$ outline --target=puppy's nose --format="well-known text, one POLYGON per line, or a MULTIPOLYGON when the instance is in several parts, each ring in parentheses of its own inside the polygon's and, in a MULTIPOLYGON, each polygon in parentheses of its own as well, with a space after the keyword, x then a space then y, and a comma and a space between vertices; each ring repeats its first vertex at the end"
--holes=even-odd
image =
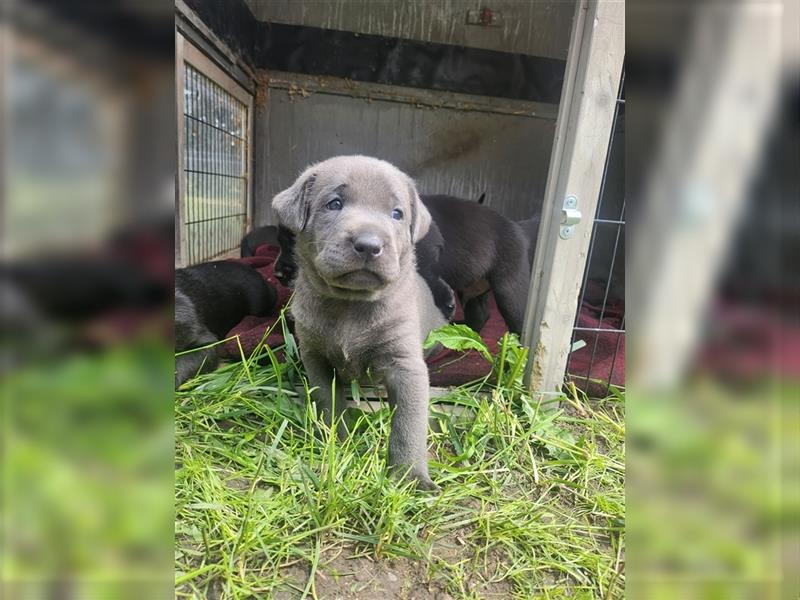
POLYGON ((383 248, 383 244, 380 238, 373 234, 358 234, 353 241, 353 248, 357 253, 368 256, 367 258, 379 256, 382 252, 383 248))

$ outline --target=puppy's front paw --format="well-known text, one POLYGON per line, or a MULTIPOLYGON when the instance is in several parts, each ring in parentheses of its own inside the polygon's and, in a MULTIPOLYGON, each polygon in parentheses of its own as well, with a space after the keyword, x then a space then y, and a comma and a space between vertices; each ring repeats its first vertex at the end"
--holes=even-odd
POLYGON ((438 485, 433 482, 428 475, 408 475, 413 478, 417 489, 425 491, 436 492, 440 492, 441 490, 438 485))
POLYGON ((432 480, 429 476, 426 468, 425 470, 398 466, 396 466, 391 469, 392 476, 399 480, 410 481, 414 483, 417 489, 425 491, 433 491, 437 492, 441 490, 432 480))

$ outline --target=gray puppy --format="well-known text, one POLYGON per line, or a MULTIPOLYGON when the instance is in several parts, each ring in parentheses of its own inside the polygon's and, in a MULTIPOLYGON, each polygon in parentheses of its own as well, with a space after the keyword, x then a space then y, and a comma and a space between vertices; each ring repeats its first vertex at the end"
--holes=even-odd
POLYGON ((387 162, 363 156, 340 156, 312 165, 286 190, 276 195, 271 204, 281 224, 296 234, 295 257, 299 268, 291 310, 295 320, 301 355, 310 383, 317 388, 312 395, 328 425, 337 420, 339 436, 347 433, 341 420, 346 383, 369 374, 384 381, 394 411, 387 462, 396 471, 407 474, 421 489, 436 489, 428 474, 427 442, 429 379, 421 345, 430 330, 446 323, 429 289, 416 270, 414 244, 426 234, 432 220, 409 177, 387 162))

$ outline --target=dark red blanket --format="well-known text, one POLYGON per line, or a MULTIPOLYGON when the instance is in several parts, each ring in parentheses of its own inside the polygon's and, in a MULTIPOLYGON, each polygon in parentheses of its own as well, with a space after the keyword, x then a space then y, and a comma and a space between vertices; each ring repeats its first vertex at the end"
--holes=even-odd
MULTIPOLYGON (((606 394, 608 381, 615 385, 624 385, 624 336, 616 333, 589 333, 577 335, 579 339, 586 339, 587 346, 573 353, 570 359, 568 370, 576 384, 591 393, 606 394)), ((291 290, 282 286, 273 276, 273 266, 279 251, 272 246, 260 246, 253 257, 237 259, 256 268, 263 277, 278 290, 279 298, 278 306, 269 317, 245 317, 229 334, 239 336, 239 343, 234 340, 226 343, 221 351, 222 355, 234 359, 240 357, 240 346, 246 357, 254 349, 277 319, 280 311, 291 295, 291 290)), ((459 352, 447 350, 436 355, 428 360, 431 386, 455 386, 486 376, 490 371, 490 364, 475 351, 459 352)), ((587 292, 587 299, 581 309, 578 326, 589 327, 616 328, 620 327, 623 308, 606 306, 604 318, 600 322, 598 305, 588 303, 596 298, 587 292)), ((480 334, 494 354, 497 350, 497 342, 507 330, 493 297, 490 297, 490 317, 480 334)), ((266 340, 271 347, 282 345, 283 341, 282 333, 276 328, 266 340)), ((455 319, 460 319, 463 314, 459 305, 455 319)))

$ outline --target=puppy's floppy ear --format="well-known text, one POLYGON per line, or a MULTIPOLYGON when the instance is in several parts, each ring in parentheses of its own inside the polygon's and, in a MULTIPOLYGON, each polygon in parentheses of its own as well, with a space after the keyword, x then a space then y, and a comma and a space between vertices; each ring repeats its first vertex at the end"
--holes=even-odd
POLYGON ((429 231, 431 224, 432 218, 428 210, 422 202, 417 192, 416 187, 412 179, 408 177, 408 184, 410 197, 411 213, 411 237, 413 244, 422 239, 429 231))
POLYGON ((312 166, 304 171, 290 187, 276 195, 272 201, 272 207, 278 218, 279 223, 293 233, 298 233, 306 227, 310 212, 310 191, 316 177, 312 166))

